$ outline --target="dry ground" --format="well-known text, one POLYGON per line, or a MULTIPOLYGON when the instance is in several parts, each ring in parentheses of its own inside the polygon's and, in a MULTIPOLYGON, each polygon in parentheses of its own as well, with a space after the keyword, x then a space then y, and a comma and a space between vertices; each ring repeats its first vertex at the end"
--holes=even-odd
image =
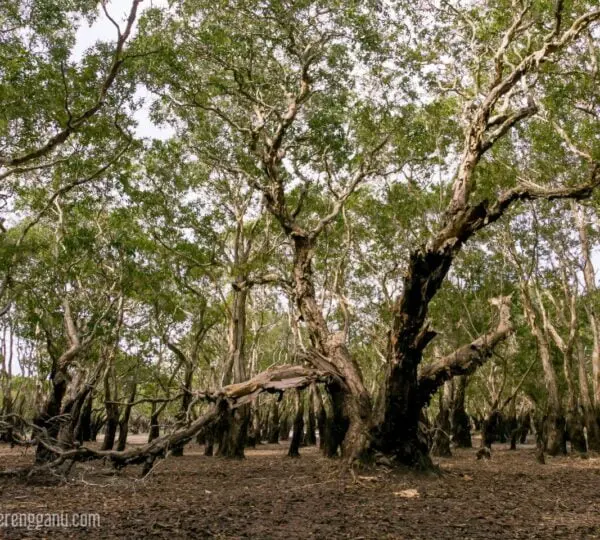
MULTIPOLYGON (((0 476, 0 513, 32 512, 45 513, 100 513, 102 527, 95 529, 0 529, 0 538, 253 538, 257 539, 286 538, 453 539, 482 538, 600 538, 600 458, 548 458, 546 465, 536 464, 531 447, 512 452, 499 445, 495 447, 492 461, 476 461, 474 450, 457 450, 452 458, 440 460, 442 476, 422 475, 380 468, 349 473, 341 470, 338 463, 323 459, 315 448, 304 448, 300 459, 285 458, 285 445, 264 445, 247 452, 247 460, 235 461, 203 457, 200 447, 192 443, 186 450, 186 457, 162 460, 148 478, 139 479, 140 467, 131 467, 117 474, 100 463, 78 465, 68 482, 46 478, 31 479, 27 482, 0 476)), ((0 470, 30 463, 31 453, 0 446, 0 470)))

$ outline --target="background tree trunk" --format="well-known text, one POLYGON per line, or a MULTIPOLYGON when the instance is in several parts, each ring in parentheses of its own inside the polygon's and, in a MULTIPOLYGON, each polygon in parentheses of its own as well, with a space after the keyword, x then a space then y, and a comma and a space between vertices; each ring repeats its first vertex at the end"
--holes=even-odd
POLYGON ((129 428, 129 424, 131 413, 137 392, 137 382, 135 379, 130 382, 130 389, 127 403, 124 408, 123 412, 119 421, 119 432, 117 444, 117 451, 121 451, 125 450, 129 428))
POLYGON ((450 438, 451 425, 450 421, 451 415, 450 408, 452 400, 453 390, 452 381, 448 381, 443 385, 443 390, 439 397, 439 411, 434 424, 434 431, 431 449, 431 454, 440 457, 451 457, 450 438))
POLYGON ((306 433, 304 439, 304 444, 308 446, 312 446, 317 444, 316 433, 315 403, 315 399, 314 394, 315 390, 314 385, 309 388, 308 393, 307 399, 308 403, 307 410, 307 416, 306 433))
POLYGON ((452 402, 450 424, 451 422, 452 438, 455 445, 460 448, 472 448, 471 429, 471 425, 469 417, 466 412, 465 407, 465 396, 468 379, 467 376, 458 376, 453 379, 454 383, 454 393, 452 402))
POLYGON ((106 423, 103 443, 101 449, 104 450, 112 450, 115 442, 117 430, 119 423, 119 406, 116 402, 118 396, 113 391, 113 387, 116 391, 116 378, 113 364, 111 364, 105 373, 104 382, 104 388, 106 415, 106 423))
POLYGON ((267 442, 270 444, 275 444, 279 442, 280 423, 279 414, 279 403, 277 399, 273 397, 269 410, 267 428, 267 442))
POLYGON ((292 437, 288 453, 288 457, 300 457, 299 451, 304 435, 304 401, 300 390, 295 390, 295 412, 293 424, 293 430, 292 437))

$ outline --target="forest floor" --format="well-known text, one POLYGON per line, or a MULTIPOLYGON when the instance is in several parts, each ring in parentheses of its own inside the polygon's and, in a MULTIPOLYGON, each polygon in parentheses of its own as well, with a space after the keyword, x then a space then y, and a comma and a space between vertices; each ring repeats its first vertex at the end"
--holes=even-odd
MULTIPOLYGON (((247 452, 247 459, 238 462, 202 456, 202 448, 191 443, 184 457, 161 460, 149 476, 140 480, 140 467, 130 467, 116 474, 101 463, 77 465, 68 482, 53 477, 32 478, 26 482, 9 477, 0 477, 0 514, 31 513, 98 513, 101 520, 99 529, 0 528, 0 538, 253 538, 452 539, 487 538, 600 538, 600 456, 547 458, 547 465, 537 464, 531 446, 510 452, 505 445, 494 445, 492 460, 476 461, 475 450, 455 450, 452 458, 438 459, 442 475, 426 475, 376 468, 351 472, 342 471, 336 462, 322 458, 315 448, 301 448, 301 459, 285 458, 286 446, 265 444, 247 452)), ((0 446, 0 470, 30 464, 32 452, 0 446)))

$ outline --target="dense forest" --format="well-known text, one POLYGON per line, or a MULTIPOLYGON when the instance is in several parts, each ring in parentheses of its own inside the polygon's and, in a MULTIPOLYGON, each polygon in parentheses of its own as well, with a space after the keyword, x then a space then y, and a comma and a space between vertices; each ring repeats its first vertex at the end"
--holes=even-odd
POLYGON ((9 0, 0 3, 0 434, 3 476, 16 491, 40 476, 68 482, 88 468, 109 466, 112 475, 132 482, 178 460, 241 477, 254 460, 228 461, 277 443, 280 475, 306 459, 317 460, 320 478, 329 471, 387 471, 396 478, 414 478, 415 470, 444 476, 444 459, 464 455, 471 475, 496 464, 503 449, 532 474, 583 457, 600 468, 600 368, 600 301, 596 271, 600 261, 600 13, 597 0, 99 0, 9 0))

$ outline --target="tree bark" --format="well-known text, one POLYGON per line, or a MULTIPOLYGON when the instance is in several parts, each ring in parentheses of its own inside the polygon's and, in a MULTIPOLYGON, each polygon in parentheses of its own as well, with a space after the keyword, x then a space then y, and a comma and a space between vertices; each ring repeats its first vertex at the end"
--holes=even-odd
MULTIPOLYGON (((593 295, 597 288, 596 284, 595 271, 591 256, 591 248, 588 236, 585 215, 583 207, 573 202, 572 207, 575 216, 578 229, 582 253, 584 261, 584 267, 583 272, 587 295, 593 295)), ((592 362, 592 384, 594 405, 597 411, 600 410, 600 322, 596 314, 594 307, 594 302, 590 302, 587 308, 587 314, 592 332, 593 339, 592 362)))
POLYGON ((295 414, 293 424, 293 432, 288 454, 289 457, 300 457, 299 450, 301 444, 304 436, 304 401, 300 390, 295 390, 295 414))
POLYGON ((279 402, 277 398, 273 398, 271 402, 268 418, 267 429, 267 442, 270 444, 277 444, 279 441, 280 424, 279 409, 279 402))
MULTIPOLYGON (((233 301, 230 311, 231 315, 229 323, 228 348, 228 357, 223 380, 224 385, 231 383, 240 383, 246 380, 247 376, 246 371, 245 345, 246 341, 246 316, 248 292, 247 278, 239 278, 233 286, 233 301)), ((230 413, 230 417, 223 423, 223 430, 220 440, 218 451, 218 455, 225 457, 238 458, 244 458, 244 449, 248 435, 248 429, 250 425, 250 407, 242 407, 230 413)))
POLYGON ((315 384, 314 389, 314 395, 316 407, 316 415, 317 425, 319 436, 319 449, 322 450, 324 449, 324 439, 326 427, 327 420, 327 416, 321 393, 319 389, 315 384))
MULTIPOLYGON (((194 369, 193 363, 186 359, 184 361, 184 387, 180 410, 177 419, 178 424, 184 424, 187 422, 188 410, 193 398, 192 392, 191 388, 192 388, 194 369)), ((184 446, 176 446, 171 449, 171 455, 175 457, 179 457, 183 456, 184 450, 184 446)))
POLYGON ((116 402, 118 398, 116 391, 116 377, 113 364, 111 360, 104 377, 104 392, 105 398, 106 420, 104 438, 101 449, 106 451, 113 449, 119 424, 119 406, 116 402))
POLYGON ((526 318, 531 331, 536 340, 539 355, 542 365, 544 376, 544 381, 548 397, 545 432, 546 448, 548 454, 554 456, 566 452, 565 427, 565 420, 558 387, 556 372, 551 358, 550 349, 546 327, 543 323, 544 315, 542 310, 542 324, 534 306, 528 284, 521 283, 521 295, 526 318))
MULTIPOLYGON (((68 383, 70 379, 66 367, 57 365, 54 361, 50 379, 51 387, 50 394, 41 410, 34 419, 34 425, 45 431, 49 439, 56 439, 59 433, 60 425, 57 418, 60 414, 63 399, 66 392, 68 383)), ((42 463, 53 460, 56 456, 51 452, 45 446, 38 444, 36 451, 36 463, 42 463)))
POLYGON ((459 376, 454 379, 454 393, 452 403, 450 420, 452 432, 452 441, 460 448, 471 448, 472 446, 470 419, 465 410, 465 396, 468 378, 465 376, 459 376))
POLYGON ((431 450, 432 456, 445 457, 451 457, 450 440, 451 423, 450 422, 451 414, 450 410, 452 399, 453 390, 451 381, 447 381, 443 387, 443 391, 439 397, 439 411, 434 424, 434 432, 431 450))
POLYGON ((307 398, 308 398, 307 416, 306 433, 304 439, 304 444, 308 446, 313 446, 317 444, 316 431, 315 403, 315 396, 314 396, 316 389, 313 385, 309 389, 307 398))
POLYGON ((151 408, 150 421, 150 426, 148 439, 148 443, 150 443, 156 439, 160 437, 160 433, 159 416, 162 411, 162 407, 157 407, 155 402, 152 402, 151 408))
POLYGON ((587 432, 587 441, 589 450, 600 452, 600 427, 594 406, 591 399, 588 384, 584 350, 582 344, 578 341, 577 345, 578 377, 581 404, 582 404, 584 420, 587 432))
POLYGON ((280 407, 279 416, 279 441, 288 441, 290 437, 290 417, 291 413, 287 409, 287 407, 280 407))
POLYGON ((75 439, 81 443, 91 441, 92 439, 92 418, 93 396, 91 391, 85 400, 81 414, 79 425, 80 426, 75 435, 75 439))
POLYGON ((117 451, 121 451, 125 450, 127 440, 131 413, 137 392, 137 382, 135 379, 130 382, 129 394, 127 403, 124 407, 123 412, 119 421, 119 432, 117 444, 117 451))

